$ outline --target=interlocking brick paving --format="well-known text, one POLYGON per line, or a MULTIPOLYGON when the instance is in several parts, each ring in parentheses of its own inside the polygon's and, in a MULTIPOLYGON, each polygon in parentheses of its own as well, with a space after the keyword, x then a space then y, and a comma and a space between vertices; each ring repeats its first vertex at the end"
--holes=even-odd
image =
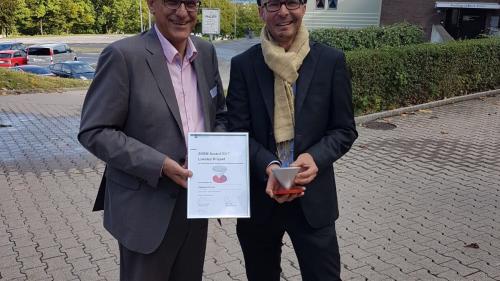
MULTIPOLYGON (((337 225, 343 267, 342 276, 344 280, 500 280, 500 95, 416 112, 379 121, 395 124, 394 130, 376 130, 359 127, 360 136, 350 152, 335 164, 340 207, 340 216, 337 225)), ((83 96, 82 92, 9 96, 0 96, 0 125, 0 150, 0 280, 118 280, 118 250, 116 242, 102 227, 102 214, 90 212, 104 165, 80 146, 76 139, 83 96)), ((246 280, 242 254, 236 237, 234 220, 223 220, 222 227, 213 221, 210 225, 203 280, 246 280)), ((286 237, 283 249, 282 280, 301 280, 299 268, 290 240, 286 237)))

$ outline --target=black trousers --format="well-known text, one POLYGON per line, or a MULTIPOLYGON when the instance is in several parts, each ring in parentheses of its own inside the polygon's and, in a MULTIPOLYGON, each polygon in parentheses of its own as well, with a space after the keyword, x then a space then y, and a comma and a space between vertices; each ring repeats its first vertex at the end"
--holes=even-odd
POLYGON ((311 228, 304 217, 299 201, 288 202, 277 207, 271 219, 264 223, 258 223, 250 219, 239 219, 237 225, 237 233, 244 255, 248 281, 279 281, 281 270, 281 252, 283 235, 286 231, 290 237, 298 259, 303 281, 329 281, 340 280, 340 257, 335 228, 335 224, 319 229, 311 228))
POLYGON ((119 246, 120 254, 120 281, 197 281, 202 280, 203 266, 206 247, 208 220, 204 219, 187 219, 187 191, 181 190, 177 199, 169 226, 165 236, 161 244, 157 250, 150 254, 143 254, 132 251, 120 244, 119 246))

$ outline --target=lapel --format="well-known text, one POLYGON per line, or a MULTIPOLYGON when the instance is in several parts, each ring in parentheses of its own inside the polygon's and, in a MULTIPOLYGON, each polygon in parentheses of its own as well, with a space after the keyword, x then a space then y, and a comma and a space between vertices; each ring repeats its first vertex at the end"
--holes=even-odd
POLYGON ((146 58, 147 62, 159 88, 162 96, 175 119, 181 134, 185 138, 182 127, 182 123, 174 89, 172 83, 166 62, 166 60, 161 45, 154 28, 151 28, 146 34, 146 51, 147 49, 146 58))
POLYGON ((255 72, 259 85, 265 104, 267 112, 271 121, 271 126, 274 127, 274 74, 266 64, 263 56, 261 47, 256 49, 256 55, 251 57, 255 57, 254 64, 255 72))
POLYGON ((310 43, 310 51, 304 60, 302 65, 299 70, 299 76, 296 83, 296 89, 295 112, 295 116, 297 117, 301 109, 308 92, 309 87, 315 72, 316 65, 318 61, 319 54, 315 50, 314 43, 310 43))
POLYGON ((198 53, 196 57, 192 63, 194 69, 196 73, 197 81, 197 86, 198 94, 201 100, 202 109, 204 117, 205 131, 211 131, 210 120, 213 120, 210 117, 214 115, 215 113, 213 109, 210 105, 211 99, 210 91, 203 66, 204 55, 204 51, 202 51, 200 46, 196 42, 196 40, 192 38, 193 43, 197 49, 198 53))

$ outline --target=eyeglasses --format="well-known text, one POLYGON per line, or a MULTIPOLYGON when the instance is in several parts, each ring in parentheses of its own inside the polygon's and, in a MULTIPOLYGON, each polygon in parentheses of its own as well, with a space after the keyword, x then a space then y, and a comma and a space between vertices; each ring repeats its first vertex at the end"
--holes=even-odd
POLYGON ((284 4, 287 9, 290 10, 294 10, 299 8, 303 3, 301 0, 277 0, 279 1, 273 0, 271 0, 263 4, 268 12, 275 12, 281 9, 281 6, 284 4))
POLYGON ((184 3, 184 5, 187 11, 193 12, 197 11, 200 4, 200 1, 194 0, 163 0, 164 5, 168 8, 174 10, 178 9, 181 5, 181 3, 184 3))

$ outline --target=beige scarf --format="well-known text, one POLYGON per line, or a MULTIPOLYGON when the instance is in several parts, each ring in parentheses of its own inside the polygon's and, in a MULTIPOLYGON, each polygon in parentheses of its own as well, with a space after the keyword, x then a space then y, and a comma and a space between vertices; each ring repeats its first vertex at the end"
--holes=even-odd
POLYGON ((292 86, 296 81, 298 77, 298 71, 304 59, 310 51, 309 40, 309 34, 306 28, 302 25, 297 34, 294 41, 288 51, 278 45, 273 39, 264 25, 261 34, 261 43, 264 59, 269 68, 274 72, 274 132, 276 142, 279 148, 281 142, 288 142, 294 139, 294 96, 292 86))

